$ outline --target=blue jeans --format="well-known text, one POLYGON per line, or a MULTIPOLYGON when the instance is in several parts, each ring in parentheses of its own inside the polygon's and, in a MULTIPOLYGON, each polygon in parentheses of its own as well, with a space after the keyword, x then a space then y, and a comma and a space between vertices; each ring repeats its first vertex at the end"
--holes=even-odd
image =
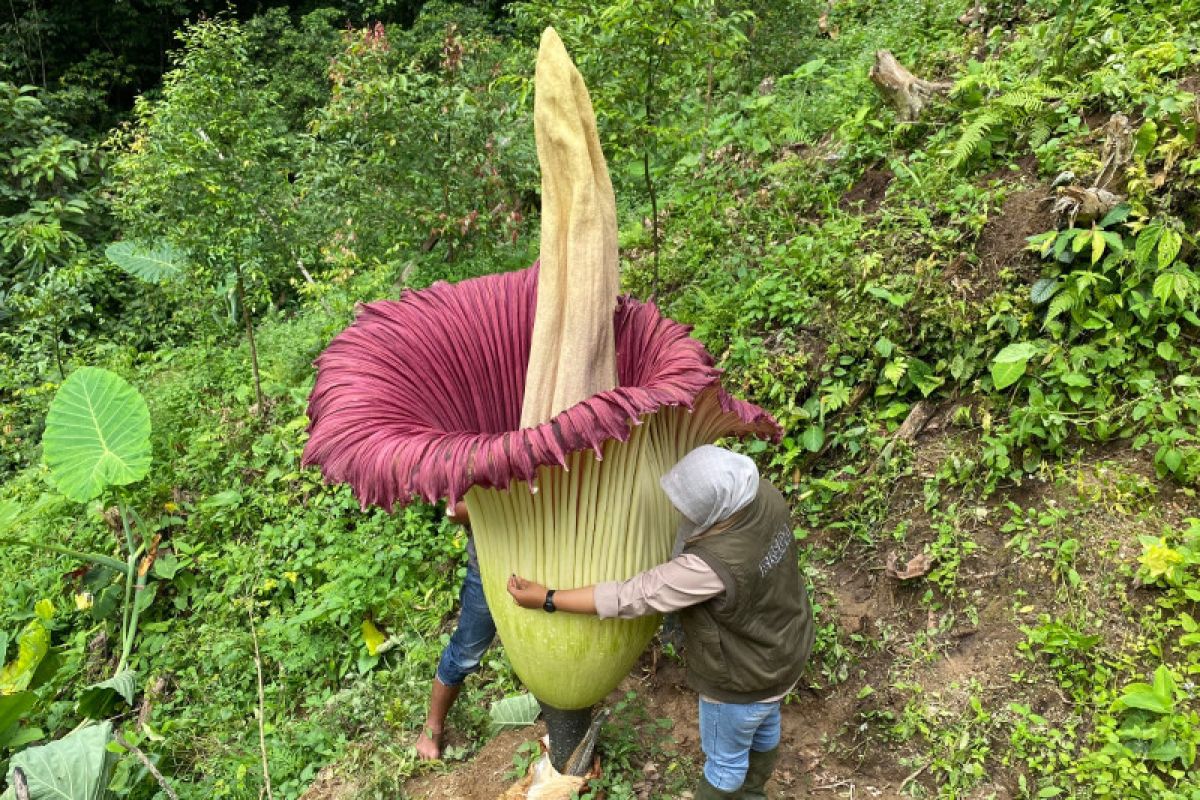
POLYGON ((706 757, 704 776, 712 786, 726 792, 736 791, 742 786, 748 769, 750 749, 760 753, 778 747, 780 739, 780 701, 740 704, 711 702, 702 697, 699 701, 699 722, 702 748, 706 757))
POLYGON ((457 626, 441 656, 436 675, 439 681, 445 686, 459 686, 467 676, 477 671, 483 656, 496 635, 496 628, 485 598, 478 570, 469 567, 460 592, 460 614, 457 626))

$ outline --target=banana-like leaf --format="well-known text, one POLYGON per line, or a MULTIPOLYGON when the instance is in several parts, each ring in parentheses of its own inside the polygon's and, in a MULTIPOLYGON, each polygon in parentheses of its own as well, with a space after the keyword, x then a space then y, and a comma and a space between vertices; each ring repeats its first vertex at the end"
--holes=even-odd
POLYGON ((123 700, 125 704, 132 706, 137 692, 137 673, 133 670, 126 669, 104 681, 86 687, 79 698, 77 709, 80 714, 91 719, 101 719, 112 714, 123 700))
POLYGON ((23 750, 11 758, 7 779, 10 788, 0 799, 9 800, 16 796, 12 787, 14 770, 21 769, 28 785, 30 800, 99 800, 104 796, 113 755, 107 750, 112 728, 111 723, 106 722, 75 731, 63 738, 44 745, 23 750))
POLYGON ((44 457, 58 490, 71 499, 83 503, 96 497, 109 485, 125 485, 139 480, 147 474, 151 461, 149 412, 141 394, 120 376, 100 368, 84 367, 71 374, 62 385, 50 405, 43 440, 44 457))
POLYGON ((518 694, 493 702, 490 708, 490 714, 493 725, 496 730, 525 727, 534 724, 540 712, 540 707, 535 697, 528 693, 518 694))
POLYGON ((140 243, 126 240, 113 243, 106 248, 105 253, 108 259, 127 273, 144 281, 154 283, 161 283, 178 277, 182 272, 185 259, 182 253, 166 242, 150 244, 140 243))

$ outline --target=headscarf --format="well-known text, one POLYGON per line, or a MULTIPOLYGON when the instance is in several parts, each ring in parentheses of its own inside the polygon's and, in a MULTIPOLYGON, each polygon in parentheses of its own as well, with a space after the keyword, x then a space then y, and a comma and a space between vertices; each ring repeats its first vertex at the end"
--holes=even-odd
POLYGON ((758 491, 759 477, 757 467, 749 457, 712 445, 704 445, 691 451, 660 479, 660 485, 674 506, 683 516, 678 528, 673 557, 681 552, 686 542, 742 509, 754 499, 758 491))

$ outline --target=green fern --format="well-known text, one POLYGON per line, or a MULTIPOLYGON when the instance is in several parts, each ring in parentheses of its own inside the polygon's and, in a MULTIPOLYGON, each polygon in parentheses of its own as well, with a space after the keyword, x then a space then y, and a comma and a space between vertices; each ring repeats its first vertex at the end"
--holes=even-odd
POLYGON ((1044 324, 1048 324, 1059 316, 1068 311, 1073 309, 1076 304, 1076 298, 1073 291, 1063 291, 1056 295, 1051 301, 1046 313, 1044 324))
MULTIPOLYGON (((1040 80, 1030 79, 1015 85, 1008 91, 995 97, 985 106, 978 110, 974 117, 964 127, 952 151, 949 168, 956 169, 967 163, 978 150, 981 143, 997 128, 1002 126, 1010 132, 1032 119, 1031 142, 1044 143, 1052 133, 1050 125, 1044 115, 1047 109, 1047 99, 1053 95, 1052 88, 1040 80)), ((961 93, 974 86, 985 86, 993 76, 986 69, 960 81, 955 88, 961 93)))
POLYGON ((954 147, 949 164, 949 169, 956 169, 969 160, 975 153, 983 141, 991 131, 993 127, 1003 121, 1002 115, 992 108, 986 108, 979 113, 964 129, 954 147))
POLYGON ((1046 143, 1049 139, 1052 133, 1052 129, 1048 121, 1043 118, 1038 118, 1033 122, 1028 135, 1029 143, 1031 147, 1036 148, 1046 143))

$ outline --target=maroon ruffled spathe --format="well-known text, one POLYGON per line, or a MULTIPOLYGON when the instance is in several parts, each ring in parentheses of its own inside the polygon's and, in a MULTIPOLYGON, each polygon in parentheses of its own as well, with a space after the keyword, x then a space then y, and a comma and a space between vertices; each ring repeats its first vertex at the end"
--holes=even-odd
POLYGON ((328 481, 349 483, 363 507, 374 503, 388 510, 419 497, 431 502, 443 496, 452 504, 474 485, 503 489, 515 481, 531 481, 540 466, 565 465, 567 454, 590 448, 599 455, 605 441, 628 439, 630 426, 665 406, 693 406, 704 391, 713 388, 722 411, 738 416, 740 433, 779 439, 779 425, 761 408, 729 396, 719 385, 720 372, 703 346, 689 335, 690 328, 662 316, 655 305, 620 296, 614 315, 619 387, 595 395, 535 427, 518 429, 533 327, 537 285, 537 264, 524 270, 481 277, 454 284, 439 282, 421 291, 405 291, 399 301, 380 301, 361 306, 355 322, 337 336, 315 362, 318 372, 308 409, 310 438, 303 452, 303 465, 319 464, 328 481))

